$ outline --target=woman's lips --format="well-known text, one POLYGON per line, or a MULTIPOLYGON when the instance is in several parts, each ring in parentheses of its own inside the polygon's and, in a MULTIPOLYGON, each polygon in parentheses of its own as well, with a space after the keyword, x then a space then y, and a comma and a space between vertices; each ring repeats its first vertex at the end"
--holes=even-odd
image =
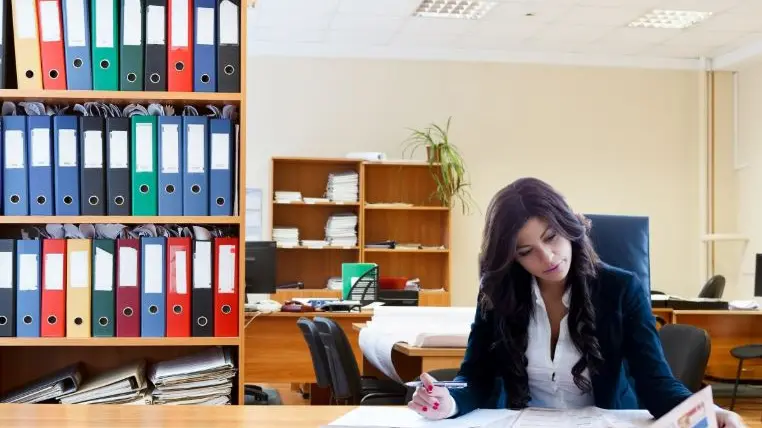
POLYGON ((551 273, 557 271, 560 266, 562 262, 558 262, 558 263, 554 265, 550 268, 544 271, 544 273, 551 273))

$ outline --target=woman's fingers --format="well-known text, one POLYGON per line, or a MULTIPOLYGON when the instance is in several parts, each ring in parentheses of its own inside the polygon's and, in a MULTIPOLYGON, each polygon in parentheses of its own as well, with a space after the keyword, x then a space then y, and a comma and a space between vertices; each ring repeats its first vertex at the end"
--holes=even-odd
POLYGON ((422 405, 433 407, 439 400, 434 397, 430 396, 424 389, 418 388, 416 392, 413 396, 413 400, 420 403, 422 405))

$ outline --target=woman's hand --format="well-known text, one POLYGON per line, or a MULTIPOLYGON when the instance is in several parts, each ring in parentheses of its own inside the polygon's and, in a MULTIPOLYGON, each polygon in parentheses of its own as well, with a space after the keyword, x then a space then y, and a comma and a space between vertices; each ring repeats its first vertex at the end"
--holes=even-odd
POLYGON ((420 375, 422 386, 417 387, 412 399, 407 406, 428 419, 436 420, 448 418, 453 409, 453 401, 448 390, 443 387, 432 385, 436 380, 426 372, 420 375))
POLYGON ((745 428, 747 427, 743 422, 740 416, 736 413, 716 406, 715 410, 717 422, 719 428, 745 428))

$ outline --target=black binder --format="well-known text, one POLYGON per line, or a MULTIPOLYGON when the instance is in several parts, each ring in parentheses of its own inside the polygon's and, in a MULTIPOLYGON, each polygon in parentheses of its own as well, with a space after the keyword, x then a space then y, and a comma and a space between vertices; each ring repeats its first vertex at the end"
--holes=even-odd
POLYGON ((79 142, 81 158, 80 175, 81 197, 80 203, 81 207, 81 215, 106 215, 106 197, 105 168, 106 162, 104 138, 104 118, 96 116, 84 116, 79 118, 80 122, 79 142))
POLYGON ((241 37, 240 28, 240 0, 220 0, 218 4, 217 47, 218 55, 217 66, 218 92, 236 93, 240 92, 240 82, 241 78, 240 69, 240 59, 241 55, 240 42, 241 37))
POLYGON ((131 173, 130 162, 131 156, 130 119, 122 117, 106 118, 106 161, 107 205, 107 215, 131 215, 131 173))
POLYGON ((276 292, 276 250, 277 246, 275 241, 246 242, 245 251, 245 277, 246 293, 256 293, 271 294, 276 292))
POLYGON ((192 337, 214 337, 214 295, 212 285, 212 276, 214 272, 214 260, 213 241, 194 240, 193 242, 192 287, 192 337))
POLYGON ((12 239, 0 239, 0 271, 0 337, 15 337, 15 321, 16 315, 15 311, 16 295, 16 242, 12 239))
POLYGON ((145 17, 145 63, 144 86, 146 91, 167 91, 167 0, 146 0, 145 17), (157 23, 161 18, 163 12, 163 25, 161 27, 157 23), (163 28, 163 37, 158 37, 157 31, 161 32, 163 28))

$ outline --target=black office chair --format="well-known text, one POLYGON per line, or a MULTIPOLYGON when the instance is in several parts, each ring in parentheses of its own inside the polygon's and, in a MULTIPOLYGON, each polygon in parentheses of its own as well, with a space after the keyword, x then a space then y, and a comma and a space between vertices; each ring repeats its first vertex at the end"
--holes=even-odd
POLYGON ((698 297, 703 298, 711 298, 720 299, 722 296, 724 291, 726 280, 724 276, 720 275, 715 275, 710 278, 705 284, 702 288, 698 296, 698 297))
POLYGON ((327 356, 317 327, 313 321, 304 317, 297 319, 297 325, 301 331, 307 344, 308 348, 310 352, 316 379, 317 387, 329 389, 331 393, 329 400, 329 404, 333 404, 333 394, 332 390, 330 370, 327 356))
POLYGON ((331 319, 322 317, 315 317, 314 322, 318 329, 320 337, 325 349, 331 375, 332 390, 335 402, 347 405, 403 405, 407 390, 405 386, 390 380, 384 380, 362 377, 353 352, 345 333, 337 323, 331 319))
POLYGON ((679 380, 692 392, 697 392, 702 388, 702 384, 711 349, 711 339, 705 330, 690 325, 676 324, 666 324, 658 331, 666 359, 675 377, 679 380))
MULTIPOLYGON (((437 369, 429 371, 428 374, 435 378, 438 381, 451 381, 457 376, 459 369, 457 368, 446 368, 442 369, 437 369)), ((416 388, 411 387, 407 387, 407 393, 405 399, 406 404, 411 400, 416 388)), ((413 381, 419 381, 421 377, 416 377, 413 381)))
POLYGON ((735 382, 731 401, 730 410, 733 410, 736 400, 738 387, 741 382, 742 367, 745 360, 750 359, 758 359, 762 358, 762 344, 749 344, 732 348, 730 351, 731 355, 739 360, 735 382))

